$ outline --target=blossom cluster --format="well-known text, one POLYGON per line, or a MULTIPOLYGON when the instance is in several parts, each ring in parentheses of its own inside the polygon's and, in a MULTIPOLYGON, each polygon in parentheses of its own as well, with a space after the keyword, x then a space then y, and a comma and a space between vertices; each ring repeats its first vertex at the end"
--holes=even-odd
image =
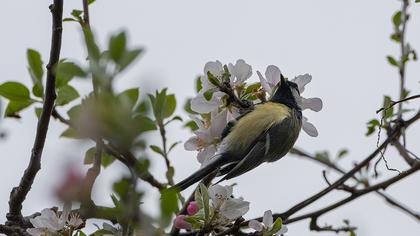
MULTIPOLYGON (((207 189, 204 185, 200 185, 195 194, 195 201, 190 202, 187 208, 188 215, 179 215, 174 219, 174 224, 176 228, 190 230, 203 228, 204 226, 222 230, 229 226, 232 222, 246 214, 248 212, 250 203, 242 198, 233 198, 233 186, 212 185, 207 189), (211 201, 210 205, 207 201, 211 201)), ((287 233, 287 227, 282 224, 281 218, 277 218, 274 223, 271 211, 266 211, 264 214, 263 221, 261 222, 252 219, 249 223, 249 228, 253 229, 258 232, 262 232, 265 235, 279 235, 287 233)))
MULTIPOLYGON (((274 65, 270 65, 266 68, 264 76, 257 70, 259 82, 247 85, 247 81, 253 76, 252 67, 240 58, 235 64, 229 63, 225 66, 219 61, 212 61, 205 64, 203 74, 200 79, 201 88, 198 93, 191 101, 191 110, 200 115, 198 116, 189 116, 197 125, 198 129, 194 131, 194 136, 187 140, 184 144, 185 149, 191 151, 198 151, 197 159, 204 166, 213 155, 217 152, 223 130, 228 122, 236 118, 240 115, 240 109, 229 102, 229 95, 220 90, 222 86, 229 86, 237 97, 242 100, 247 100, 256 103, 264 102, 267 95, 272 97, 281 79, 282 75, 280 69, 274 65)), ((298 104, 302 110, 311 110, 317 112, 321 110, 323 105, 322 100, 316 97, 312 98, 299 97, 298 104)), ((300 95, 304 92, 306 85, 311 82, 312 76, 308 74, 295 76, 291 81, 297 84, 300 95)), ((309 122, 307 117, 303 115, 302 124, 302 129, 310 136, 314 137, 318 136, 318 132, 315 126, 309 122)))

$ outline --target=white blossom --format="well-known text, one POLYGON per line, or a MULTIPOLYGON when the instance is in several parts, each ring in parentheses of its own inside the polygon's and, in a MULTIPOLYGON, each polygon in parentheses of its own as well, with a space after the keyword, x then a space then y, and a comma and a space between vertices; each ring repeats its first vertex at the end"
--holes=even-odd
POLYGON ((230 84, 232 88, 235 88, 236 86, 240 86, 244 84, 246 80, 250 78, 252 74, 252 67, 248 64, 242 59, 240 59, 236 61, 235 66, 231 63, 228 64, 228 69, 231 75, 230 80, 230 84))
MULTIPOLYGON (((274 222, 273 223, 273 218, 271 210, 268 210, 264 212, 263 220, 264 221, 260 222, 256 220, 252 220, 250 221, 248 226, 253 229, 259 232, 266 232, 272 230, 274 222)), ((272 232, 275 234, 273 235, 279 236, 283 234, 287 233, 288 229, 286 225, 282 225, 282 227, 276 232, 272 232)))
POLYGON ((208 188, 209 195, 212 201, 212 204, 215 209, 218 209, 221 215, 230 220, 234 220, 242 216, 248 212, 249 208, 249 202, 245 201, 241 198, 233 198, 232 195, 233 190, 232 186, 214 185, 208 188))
POLYGON ((41 215, 34 218, 29 220, 34 227, 27 229, 28 233, 35 236, 45 236, 56 235, 58 231, 62 230, 65 226, 71 209, 71 203, 69 204, 64 204, 63 211, 60 215, 50 209, 46 208, 41 211, 41 215))
POLYGON ((279 68, 277 66, 273 65, 269 65, 266 69, 265 74, 265 79, 259 71, 257 71, 260 81, 262 87, 268 94, 273 95, 275 89, 274 89, 280 81, 281 79, 281 72, 279 68))
POLYGON ((222 132, 227 124, 227 110, 223 110, 222 112, 218 113, 214 110, 211 114, 211 118, 209 124, 207 125, 202 121, 196 117, 191 116, 190 118, 197 124, 198 130, 194 131, 195 136, 192 137, 185 142, 184 145, 185 150, 191 151, 195 150, 199 151, 197 158, 200 163, 203 164, 217 152, 217 146, 220 141, 222 132))

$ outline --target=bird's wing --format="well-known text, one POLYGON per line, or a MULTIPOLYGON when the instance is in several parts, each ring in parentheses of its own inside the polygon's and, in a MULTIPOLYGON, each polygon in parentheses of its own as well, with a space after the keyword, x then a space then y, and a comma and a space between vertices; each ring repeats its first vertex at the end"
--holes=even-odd
POLYGON ((264 162, 265 158, 264 157, 268 150, 269 146, 269 136, 267 132, 264 132, 255 144, 243 159, 235 165, 235 167, 231 169, 221 181, 224 180, 232 178, 240 175, 258 166, 264 162))

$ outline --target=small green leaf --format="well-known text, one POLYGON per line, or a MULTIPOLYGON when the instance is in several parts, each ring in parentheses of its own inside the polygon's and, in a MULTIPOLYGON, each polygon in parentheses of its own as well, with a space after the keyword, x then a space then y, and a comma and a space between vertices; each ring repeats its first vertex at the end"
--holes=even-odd
POLYGON ((119 65, 120 61, 122 58, 126 50, 126 36, 125 32, 122 32, 118 34, 111 37, 109 44, 109 54, 111 58, 115 63, 119 65))
POLYGON ((162 109, 163 109, 163 118, 167 118, 171 116, 174 112, 176 108, 176 100, 175 95, 171 94, 166 96, 165 102, 162 109))
POLYGON ((35 107, 35 113, 38 118, 40 118, 41 114, 42 114, 42 110, 44 110, 40 107, 35 107))
POLYGON ((367 127, 368 129, 366 134, 364 135, 368 136, 375 132, 377 126, 380 126, 380 122, 377 119, 373 119, 371 120, 367 123, 367 127))
POLYGON ((138 99, 139 93, 139 89, 137 88, 133 88, 124 91, 119 94, 118 93, 118 98, 122 103, 123 104, 131 109, 136 105, 138 99))
POLYGON ((393 23, 395 27, 399 27, 401 24, 401 11, 397 11, 392 18, 393 23))
POLYGON ((0 96, 2 96, 12 101, 19 101, 26 102, 28 103, 30 99, 30 93, 28 88, 24 85, 18 82, 6 82, 0 85, 0 96))
POLYGON ((271 236, 277 233, 283 226, 282 219, 279 217, 277 217, 271 228, 268 232, 264 233, 264 236, 271 236))
POLYGON ((171 165, 166 172, 166 177, 167 179, 172 180, 174 176, 175 172, 175 170, 171 165))
POLYGON ((196 86, 195 86, 197 94, 202 88, 202 84, 201 77, 197 77, 196 80, 196 86))
POLYGON ((342 158, 348 154, 348 150, 346 149, 342 149, 338 152, 337 157, 338 158, 342 158))
POLYGON ((60 136, 61 137, 76 139, 81 139, 85 138, 81 135, 80 134, 76 129, 70 127, 68 128, 64 131, 63 132, 60 136))
POLYGON ((323 151, 321 152, 317 152, 315 155, 315 159, 328 163, 331 163, 330 159, 329 155, 330 156, 328 152, 327 151, 323 151))
POLYGON ((65 18, 64 17, 63 22, 77 22, 77 20, 73 18, 65 18))
POLYGON ((189 128, 191 131, 194 131, 198 129, 198 128, 197 124, 193 121, 192 120, 187 122, 186 122, 184 126, 185 127, 189 128))
POLYGON ((83 12, 83 11, 75 9, 73 11, 72 9, 71 15, 78 19, 81 19, 81 15, 83 12))
POLYGON ((150 145, 151 150, 152 150, 156 153, 161 154, 159 155, 165 156, 165 155, 162 149, 159 147, 155 145, 150 145))
MULTIPOLYGON (((94 161, 95 156, 96 152, 96 147, 92 147, 86 151, 84 160, 84 164, 92 164, 94 161)), ((103 151, 101 157, 101 165, 105 168, 107 167, 115 161, 115 159, 111 154, 110 156, 107 152, 103 151)))
POLYGON ((97 0, 88 0, 88 5, 92 4, 97 0))
POLYGON ((391 56, 387 56, 387 59, 388 63, 394 66, 398 67, 399 66, 397 61, 391 56))
POLYGON ((392 34, 391 34, 390 38, 394 41, 398 43, 399 41, 400 43, 400 34, 398 33, 394 33, 392 34))
POLYGON ((87 27, 83 27, 83 29, 86 47, 87 47, 89 57, 93 60, 96 61, 100 58, 100 52, 99 48, 96 43, 95 40, 94 36, 90 29, 87 27))
POLYGON ((57 91, 57 97, 56 104, 57 106, 61 106, 65 105, 78 98, 79 96, 79 94, 75 88, 69 85, 67 85, 60 87, 57 91))
POLYGON ((384 96, 384 99, 383 106, 385 109, 382 113, 384 118, 386 119, 392 117, 394 111, 392 106, 391 108, 390 106, 392 102, 391 98, 388 96, 384 96))
POLYGON ((161 216, 163 225, 166 226, 169 224, 173 214, 177 212, 178 210, 178 204, 177 191, 174 189, 164 189, 166 190, 162 191, 161 198, 160 207, 161 205, 161 216))
POLYGON ((143 50, 141 49, 133 49, 135 50, 127 51, 125 52, 119 63, 120 69, 120 71, 122 71, 130 65, 140 54, 143 50))
POLYGON ((153 121, 149 118, 145 116, 141 115, 136 115, 134 118, 134 123, 133 127, 136 131, 139 134, 148 131, 156 130, 157 128, 155 122, 153 121))
POLYGON ((187 100, 184 105, 184 109, 187 113, 192 114, 197 114, 196 112, 191 109, 191 100, 193 99, 187 99, 187 100))
POLYGON ((169 147, 168 152, 168 153, 179 144, 182 142, 180 141, 174 143, 169 147))
POLYGON ((74 63, 72 62, 64 62, 60 61, 56 68, 56 73, 57 77, 56 82, 56 87, 58 88, 67 85, 69 81, 73 79, 75 77, 80 77, 82 78, 87 76, 86 72, 80 67, 74 63))
POLYGON ((203 206, 205 218, 207 222, 208 221, 210 216, 209 200, 209 196, 208 193, 207 188, 204 184, 200 183, 199 187, 199 191, 201 192, 203 206))
POLYGON ((43 65, 42 61, 41 56, 36 50, 32 49, 28 49, 27 52, 27 59, 29 66, 30 71, 34 77, 37 81, 42 81, 43 73, 44 73, 43 69, 43 65))
POLYGON ((6 108, 5 115, 7 117, 14 117, 19 118, 21 117, 17 113, 24 109, 31 105, 34 102, 30 100, 17 100, 13 101, 11 100, 8 104, 6 108))

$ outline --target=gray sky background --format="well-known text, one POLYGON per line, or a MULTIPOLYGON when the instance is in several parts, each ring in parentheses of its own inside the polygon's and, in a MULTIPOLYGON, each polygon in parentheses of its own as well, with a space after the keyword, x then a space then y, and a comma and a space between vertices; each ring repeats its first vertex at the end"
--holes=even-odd
MULTIPOLYGON (((342 147, 350 148, 350 155, 340 163, 349 168, 353 160, 360 161, 375 149, 376 137, 364 137, 367 121, 375 117, 375 110, 381 106, 383 93, 398 98, 398 71, 387 64, 385 55, 398 53, 399 47, 388 39, 392 29, 391 16, 401 6, 397 0, 311 1, 250 1, 246 0, 216 1, 160 1, 98 0, 91 8, 91 23, 102 45, 106 45, 106 38, 112 33, 125 28, 129 32, 131 45, 144 46, 147 53, 117 81, 118 91, 133 86, 142 86, 142 91, 166 87, 177 95, 179 103, 178 113, 186 117, 181 108, 186 98, 194 95, 193 82, 207 61, 219 59, 225 64, 242 58, 252 65, 256 79, 256 70, 264 71, 267 65, 276 64, 288 78, 309 72, 314 78, 305 91, 305 97, 318 96, 324 100, 324 109, 318 113, 304 112, 318 129, 320 134, 318 138, 312 138, 302 133, 296 145, 310 152, 328 149, 334 154, 342 147)), ((287 155, 283 160, 269 165, 264 165, 228 183, 238 183, 233 192, 251 202, 251 208, 246 217, 261 216, 266 209, 281 212, 326 186, 321 173, 323 167, 287 155)), ((0 49, 1 81, 16 80, 29 85, 30 81, 26 68, 25 50, 34 47, 41 52, 44 62, 48 62, 51 21, 47 0, 29 1, 9 1, 2 1, 0 49)), ((63 177, 62 172, 67 164, 81 162, 84 153, 92 144, 57 138, 66 127, 52 120, 42 162, 42 168, 24 205, 24 215, 57 204, 52 192, 63 177)), ((348 219, 359 228, 358 235, 404 235, 409 236, 420 235, 420 225, 416 221, 387 205, 378 197, 370 194, 320 218, 319 223, 341 224, 343 219, 348 219)), ((7 139, 0 142, 2 164, 0 168, 2 179, 0 198, 0 222, 4 221, 10 189, 18 183, 27 162, 33 142, 36 124, 33 108, 24 112, 21 120, 1 120, 0 127, 8 133, 7 139)), ((391 195, 420 211, 420 174, 418 173, 387 190, 391 195)), ((64 23, 62 57, 84 63, 85 53, 81 43, 81 34, 76 24, 64 23)), ((110 181, 118 177, 124 169, 121 165, 115 164, 102 172, 95 188, 95 199, 102 204, 112 204, 109 197, 110 181)), ((199 167, 193 152, 186 152, 180 144, 171 157, 176 169, 176 180, 180 180, 199 167)), ((412 16, 408 28, 408 41, 420 51, 420 4, 414 4, 409 10, 412 16)), ((407 86, 417 95, 420 91, 420 65, 409 63, 407 74, 407 86)), ((289 235, 331 235, 335 234, 308 232, 308 220, 289 225, 289 235)), ((408 148, 419 155, 420 124, 410 128, 408 135, 408 148)), ((145 185, 147 193, 145 208, 153 214, 157 214, 157 192, 145 185)), ((191 135, 178 124, 173 124, 169 133, 170 141, 185 140, 191 135)), ((309 208, 314 210, 347 195, 337 192, 326 197, 309 208)), ((402 169, 406 168, 394 151, 389 151, 386 155, 392 167, 402 169)), ((154 174, 162 171, 164 165, 160 157, 151 154, 154 174)), ((81 1, 65 1, 65 17, 74 8, 81 8, 81 1)), ((79 81, 74 84, 84 92, 91 88, 88 82, 79 81)), ((384 176, 393 176, 380 165, 384 176)), ((149 143, 160 143, 156 136, 149 143)), ((418 102, 409 106, 418 109, 418 102)))

